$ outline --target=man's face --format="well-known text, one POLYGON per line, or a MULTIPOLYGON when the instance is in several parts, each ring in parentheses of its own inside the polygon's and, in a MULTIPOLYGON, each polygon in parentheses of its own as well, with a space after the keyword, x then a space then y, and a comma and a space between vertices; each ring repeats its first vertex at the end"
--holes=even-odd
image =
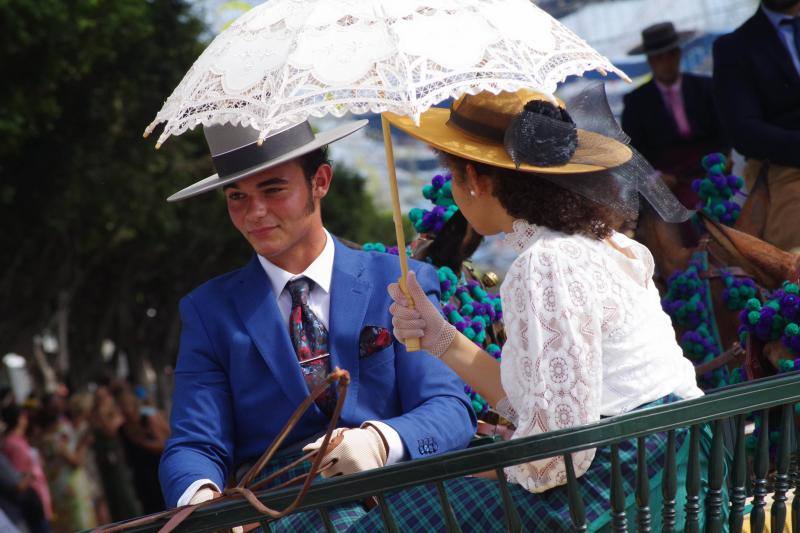
POLYGON ((652 71, 654 79, 666 85, 671 85, 677 81, 680 74, 680 69, 681 51, 679 47, 665 52, 657 54, 649 55, 647 59, 652 71))
POLYGON ((309 184, 298 161, 293 160, 236 182, 224 189, 229 214, 233 224, 247 240, 256 252, 282 268, 287 269, 287 259, 304 256, 303 249, 307 244, 306 238, 311 230, 321 227, 319 208, 320 199, 327 193, 331 177, 331 166, 321 165, 309 184))

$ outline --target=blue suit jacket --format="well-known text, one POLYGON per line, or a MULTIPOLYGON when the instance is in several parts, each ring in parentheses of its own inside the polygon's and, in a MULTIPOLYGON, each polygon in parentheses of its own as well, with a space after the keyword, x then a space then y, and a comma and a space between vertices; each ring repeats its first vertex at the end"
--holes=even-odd
MULTIPOLYGON (((172 507, 191 482, 207 477, 222 487, 235 466, 260 456, 308 393, 288 332, 288 326, 281 318, 272 286, 256 257, 245 267, 209 281, 183 298, 180 303, 183 325, 176 371, 171 420, 172 433, 160 462, 160 480, 167 503, 172 507)), ((380 420, 396 429, 412 459, 464 447, 474 433, 476 421, 460 380, 443 363, 424 352, 410 353, 398 342, 364 359, 359 358, 359 334, 365 325, 391 328, 390 300, 385 287, 399 278, 399 261, 392 255, 351 250, 336 241, 330 298, 329 346, 333 365, 349 370, 352 380, 342 412, 340 426, 357 427, 366 420, 380 420)), ((314 404, 284 443, 290 445, 324 431, 327 419, 314 404)), ((439 284, 433 268, 412 260, 411 265, 432 300, 438 299, 439 284)))
POLYGON ((713 53, 714 69, 714 95, 721 119, 735 148, 746 157, 769 161, 782 165, 800 167, 800 78, 787 49, 766 15, 759 8, 753 17, 732 33, 720 37, 715 41, 713 53))

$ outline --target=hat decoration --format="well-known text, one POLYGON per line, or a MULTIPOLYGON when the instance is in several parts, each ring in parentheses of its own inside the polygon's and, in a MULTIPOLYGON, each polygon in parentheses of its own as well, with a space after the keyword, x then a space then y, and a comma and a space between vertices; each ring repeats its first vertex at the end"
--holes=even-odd
POLYGON ((552 166, 566 164, 574 155, 578 146, 577 126, 566 110, 544 100, 532 100, 525 104, 522 112, 512 119, 504 134, 504 147, 518 168, 522 162, 535 166, 552 166))

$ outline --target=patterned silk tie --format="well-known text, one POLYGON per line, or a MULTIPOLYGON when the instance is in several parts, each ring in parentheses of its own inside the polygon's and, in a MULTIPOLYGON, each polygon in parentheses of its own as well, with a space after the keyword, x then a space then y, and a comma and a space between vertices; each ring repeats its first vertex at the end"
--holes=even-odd
MULTIPOLYGON (((290 336, 300 364, 309 391, 313 391, 318 385, 324 382, 330 370, 330 360, 328 348, 328 332, 324 325, 308 306, 308 298, 312 283, 306 276, 290 281, 287 285, 287 289, 291 295, 292 303, 289 321, 290 336)), ((335 392, 332 385, 327 391, 317 398, 316 402, 319 408, 328 416, 332 414, 335 403, 335 392)))

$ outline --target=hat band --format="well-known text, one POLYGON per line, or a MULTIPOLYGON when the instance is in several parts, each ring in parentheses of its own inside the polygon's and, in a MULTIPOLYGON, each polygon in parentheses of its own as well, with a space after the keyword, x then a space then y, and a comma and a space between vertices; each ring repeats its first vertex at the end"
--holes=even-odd
POLYGON ((663 48, 663 47, 678 43, 679 39, 678 35, 674 34, 670 34, 663 37, 658 37, 649 39, 644 42, 644 46, 645 50, 651 50, 663 48))
POLYGON ((256 142, 247 145, 212 157, 213 164, 219 177, 223 178, 237 173, 282 156, 314 141, 315 137, 310 125, 306 120, 300 124, 275 135, 269 137, 260 145, 256 142))
POLYGON ((502 145, 505 135, 505 129, 495 128, 466 117, 453 110, 451 110, 447 125, 453 125, 467 133, 489 140, 502 145))

